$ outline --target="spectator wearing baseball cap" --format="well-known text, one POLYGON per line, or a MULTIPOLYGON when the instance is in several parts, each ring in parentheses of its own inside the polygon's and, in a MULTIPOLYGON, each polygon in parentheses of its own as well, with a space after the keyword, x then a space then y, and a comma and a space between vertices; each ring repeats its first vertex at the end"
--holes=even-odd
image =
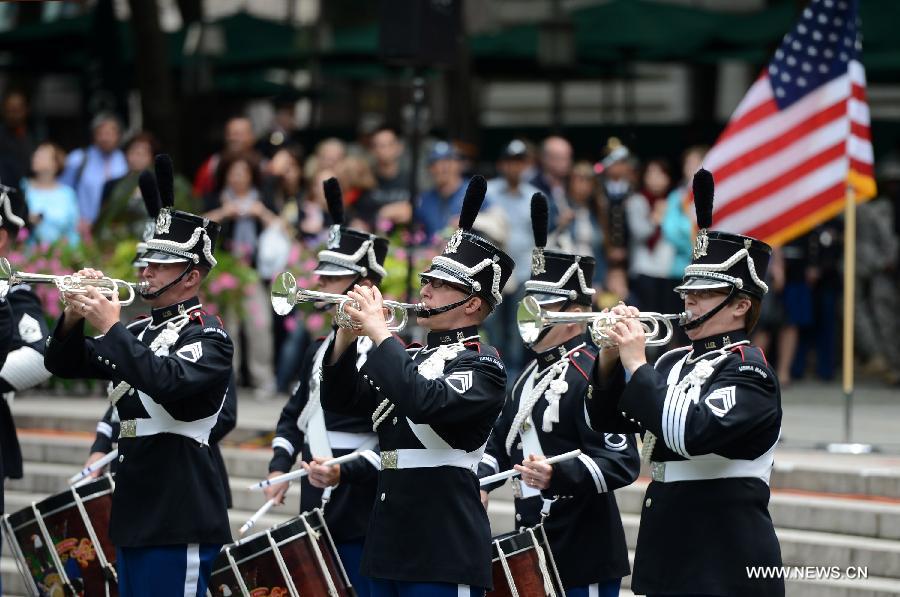
POLYGON ((427 155, 428 170, 434 186, 420 195, 417 202, 415 213, 416 222, 420 224, 425 235, 425 242, 429 242, 435 234, 454 223, 460 213, 465 193, 465 186, 462 176, 462 164, 458 153, 452 143, 445 141, 437 141, 427 155))

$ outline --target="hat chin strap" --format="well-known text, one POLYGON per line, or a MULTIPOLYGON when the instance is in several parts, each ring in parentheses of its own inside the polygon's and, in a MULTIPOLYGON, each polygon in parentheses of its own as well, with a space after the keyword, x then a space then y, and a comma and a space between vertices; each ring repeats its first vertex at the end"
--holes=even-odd
POLYGON ((739 290, 736 286, 732 285, 729 293, 722 302, 702 316, 681 325, 686 330, 695 329, 713 317, 727 305, 737 294, 739 290))
POLYGON ((190 271, 193 265, 189 260, 186 267, 180 275, 171 282, 160 289, 151 293, 141 292, 140 295, 144 300, 152 300, 159 297, 183 279, 190 271))
POLYGON ((477 295, 475 292, 470 291, 470 293, 465 298, 445 306, 433 308, 419 308, 415 310, 416 317, 428 318, 454 309, 464 304, 477 295))

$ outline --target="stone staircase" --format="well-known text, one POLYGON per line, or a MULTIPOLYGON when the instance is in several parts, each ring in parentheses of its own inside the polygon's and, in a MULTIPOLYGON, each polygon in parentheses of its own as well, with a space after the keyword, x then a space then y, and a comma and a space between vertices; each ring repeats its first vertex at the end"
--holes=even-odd
MULTIPOLYGON (((859 566, 867 569, 868 579, 840 578, 789 580, 787 595, 803 597, 884 597, 900 595, 900 456, 838 456, 821 452, 781 451, 777 452, 770 509, 778 530, 785 566, 837 567, 840 571, 859 566)), ((86 458, 97 418, 103 409, 101 400, 52 400, 45 402, 29 399, 16 401, 13 407, 25 462, 25 478, 6 484, 6 512, 12 513, 66 488, 66 479, 80 468, 86 458)), ((235 507, 230 512, 233 534, 263 502, 262 493, 248 491, 247 485, 264 477, 270 453, 262 436, 273 428, 278 406, 249 402, 241 408, 240 427, 228 437, 223 452, 229 472, 235 507)), ((616 492, 632 557, 647 480, 643 476, 637 483, 616 492)), ((489 511, 494 535, 513 529, 512 492, 506 487, 492 493, 489 511)), ((5 595, 26 595, 25 587, 5 544, 0 567, 5 595)), ((297 513, 297 493, 292 493, 285 507, 273 509, 257 523, 256 530, 288 520, 297 513)), ((622 595, 631 595, 628 577, 623 582, 622 595)))

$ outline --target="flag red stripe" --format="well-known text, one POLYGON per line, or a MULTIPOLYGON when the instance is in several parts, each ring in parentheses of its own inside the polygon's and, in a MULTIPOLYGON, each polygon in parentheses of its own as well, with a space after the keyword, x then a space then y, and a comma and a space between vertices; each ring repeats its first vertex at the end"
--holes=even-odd
POLYGON ((854 121, 851 121, 850 130, 851 135, 854 135, 862 139, 869 140, 870 136, 870 131, 869 127, 854 121))
POLYGON ((762 239, 777 233, 787 225, 825 206, 834 201, 844 201, 846 190, 846 183, 842 181, 786 211, 778 213, 775 217, 743 234, 762 239))
POLYGON ((850 169, 854 170, 861 174, 872 176, 874 172, 873 164, 869 162, 864 162, 856 159, 850 158, 850 169))
POLYGON ((846 101, 842 100, 820 111, 791 129, 763 144, 754 147, 730 162, 714 170, 716 182, 720 184, 736 173, 768 157, 806 135, 826 125, 836 119, 846 116, 846 101))
POLYGON ((774 178, 768 180, 746 193, 730 201, 719 209, 715 210, 715 217, 719 221, 732 214, 748 207, 757 201, 765 198, 811 173, 823 166, 830 163, 844 155, 846 148, 844 140, 840 140, 837 144, 817 153, 795 167, 774 178))
POLYGON ((729 123, 719 139, 719 143, 723 141, 743 130, 778 112, 778 107, 775 99, 771 99, 755 107, 742 116, 738 119, 729 123))

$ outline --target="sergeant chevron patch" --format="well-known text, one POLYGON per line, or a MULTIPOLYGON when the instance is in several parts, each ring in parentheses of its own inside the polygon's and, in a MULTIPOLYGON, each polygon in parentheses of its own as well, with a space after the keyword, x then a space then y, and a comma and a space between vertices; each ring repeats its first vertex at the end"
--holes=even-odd
POLYGON ((180 348, 175 354, 181 358, 192 363, 196 363, 202 356, 202 343, 198 341, 180 348))
POLYGON ((722 417, 736 404, 735 386, 728 386, 730 387, 720 388, 712 392, 705 398, 704 402, 717 417, 722 417))
POLYGON ((473 379, 472 371, 465 371, 455 372, 445 377, 444 380, 450 387, 458 393, 462 394, 472 387, 473 379))
POLYGON ((30 344, 39 341, 43 338, 43 335, 38 321, 26 313, 21 318, 18 325, 18 329, 20 337, 25 343, 30 344))

